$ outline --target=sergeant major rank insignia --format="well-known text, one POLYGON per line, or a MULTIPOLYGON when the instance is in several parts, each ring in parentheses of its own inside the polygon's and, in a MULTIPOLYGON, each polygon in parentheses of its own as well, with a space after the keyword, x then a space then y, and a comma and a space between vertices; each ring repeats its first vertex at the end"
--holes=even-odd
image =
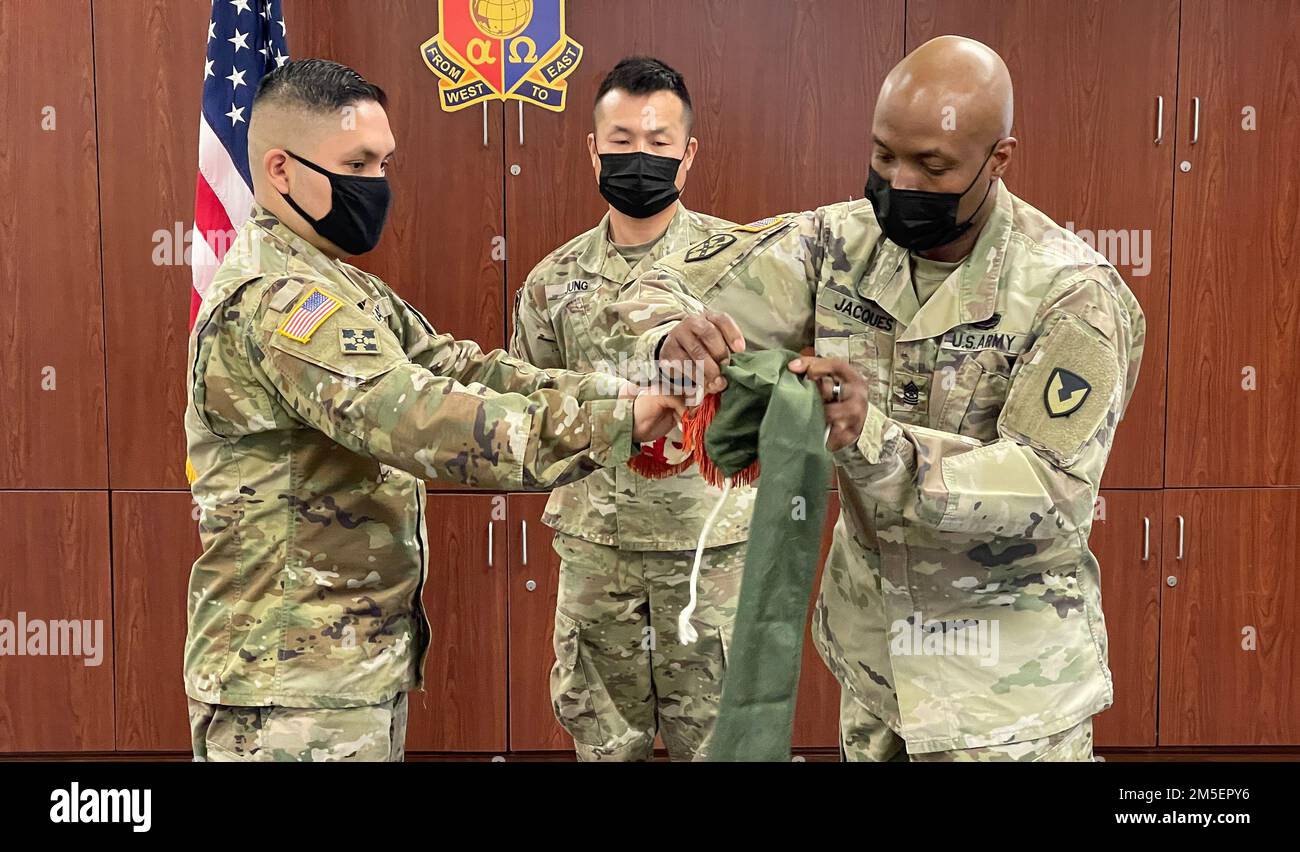
POLYGON ((379 354, 380 350, 376 330, 372 328, 363 329, 343 328, 340 332, 341 351, 345 354, 379 354))
POLYGON ((714 234, 692 247, 685 256, 685 263, 691 263, 706 260, 715 256, 730 246, 737 242, 737 238, 731 234, 719 233, 714 234))
POLYGON ((583 47, 565 34, 565 0, 439 0, 439 32, 420 47, 425 63, 438 78, 441 109, 450 113, 489 99, 525 101, 554 112, 564 111, 567 83, 564 79, 575 70, 583 55, 583 47))
POLYGON ((1085 379, 1070 371, 1059 367, 1054 369, 1050 376, 1044 391, 1044 403, 1049 416, 1053 418, 1069 416, 1081 407, 1091 391, 1091 386, 1085 379))

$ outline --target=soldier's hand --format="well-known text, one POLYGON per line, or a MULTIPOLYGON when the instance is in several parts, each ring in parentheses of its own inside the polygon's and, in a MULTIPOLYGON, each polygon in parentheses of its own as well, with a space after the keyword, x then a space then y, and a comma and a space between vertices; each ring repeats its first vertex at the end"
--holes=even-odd
POLYGON ((726 364, 732 352, 742 352, 745 348, 744 336, 733 319, 726 313, 707 311, 700 315, 690 316, 680 321, 664 340, 659 351, 661 370, 669 380, 680 380, 684 377, 694 377, 698 385, 708 393, 721 392, 727 385, 721 374, 721 366, 726 364), (683 365, 692 364, 688 371, 683 365))
POLYGON ((869 388, 862 374, 848 361, 841 359, 830 359, 802 356, 789 363, 790 370, 818 383, 822 393, 826 421, 830 428, 827 447, 833 452, 856 441, 862 430, 866 417, 869 400, 869 388), (838 384, 838 399, 835 391, 838 384))
POLYGON ((644 443, 654 441, 670 432, 686 409, 683 397, 661 395, 644 392, 636 396, 633 406, 634 423, 633 440, 644 443))

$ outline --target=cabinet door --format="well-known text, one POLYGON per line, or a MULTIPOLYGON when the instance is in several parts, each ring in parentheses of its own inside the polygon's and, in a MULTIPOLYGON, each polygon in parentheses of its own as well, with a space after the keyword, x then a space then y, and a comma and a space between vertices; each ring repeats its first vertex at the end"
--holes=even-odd
POLYGON ((187 345, 192 276, 186 253, 194 216, 200 114, 208 15, 188 0, 141 0, 129 14, 108 12, 108 4, 99 1, 94 22, 103 268, 106 329, 111 487, 127 489, 184 489, 186 446, 183 423, 186 400, 187 345), (126 69, 124 57, 149 58, 144 79, 126 69))
POLYGON ((510 678, 510 747, 512 751, 557 750, 573 751, 573 741, 555 719, 550 697, 549 676, 555 657, 552 641, 560 561, 551 546, 554 532, 540 521, 549 494, 514 494, 509 496, 510 540, 509 630, 510 678))
POLYGON ((504 751, 506 747, 506 617, 507 527, 504 495, 450 495, 430 495, 425 506, 431 560, 422 598, 433 630, 425 671, 425 692, 410 692, 408 751, 504 751))
POLYGON ((1161 493, 1157 491, 1102 491, 1096 508, 1090 546, 1100 565, 1103 611, 1108 639, 1109 665, 1113 680, 1114 704, 1097 718, 1094 734, 1098 746, 1155 746, 1156 740, 1159 645, 1161 562, 1161 493))
POLYGON ((792 744, 794 748, 837 748, 839 740, 838 725, 840 690, 838 683, 820 657, 813 642, 811 631, 811 618, 819 590, 835 524, 839 516, 840 508, 838 491, 831 491, 828 496, 828 503, 821 544, 817 573, 809 606, 796 707, 792 744))
POLYGON ((774 214, 860 197, 867 173, 869 122, 883 75, 902 57, 903 0, 819 0, 812 2, 774 0, 568 0, 566 30, 585 47, 582 62, 569 79, 569 101, 563 114, 509 104, 506 111, 507 225, 510 244, 509 279, 512 294, 539 260, 569 239, 597 224, 607 207, 598 191, 585 141, 592 126, 592 105, 600 82, 617 61, 629 55, 649 53, 683 73, 695 107, 694 133, 701 145, 682 199, 686 207, 743 222, 774 214))
POLYGON ((114 748, 113 638, 107 494, 100 492, 0 492, 0 551, 7 555, 0 591, 0 639, 6 651, 0 658, 0 753, 98 751, 114 748))
POLYGON ((187 589, 192 566, 201 552, 194 502, 188 492, 118 492, 112 493, 114 646, 116 667, 117 745, 118 750, 189 750, 191 746, 186 699, 183 682, 183 656, 187 627, 187 589))
POLYGON ((1300 602, 1300 578, 1295 569, 1295 542, 1300 539, 1300 489, 1165 490, 1164 495, 1163 583, 1161 587, 1160 745, 1294 745, 1300 742, 1300 678, 1296 678, 1300 649, 1296 628, 1300 602))
POLYGON ((1118 431, 1103 485, 1114 488, 1160 487, 1163 483, 1164 414, 1174 137, 1174 109, 1178 48, 1178 0, 1105 0, 1083 3, 1048 3, 1031 0, 910 0, 908 7, 908 50, 938 35, 955 34, 976 38, 997 50, 1008 64, 1015 88, 1014 136, 1020 141, 1006 183, 1013 192, 1092 245, 1115 265, 1143 307, 1147 325, 1146 345, 1137 390, 1118 431))
MULTIPOLYGON (((0 488, 103 488, 107 483, 103 302, 99 245, 100 223, 96 159, 96 98, 89 0, 52 0, 40 3, 0 2, 0 52, 7 77, 0 92, 0 277, 4 308, 0 312, 0 396, 0 429, 5 445, 0 455, 0 488)), ((124 69, 123 76, 133 77, 140 89, 141 77, 124 69)))
POLYGON ((1177 357, 1171 359, 1168 404, 1170 424, 1167 485, 1222 485, 1237 486, 1300 485, 1300 454, 1292 434, 1300 413, 1300 362, 1290 344, 1300 335, 1300 252, 1300 230, 1295 181, 1296 151, 1300 149, 1300 107, 1295 80, 1300 71, 1300 4, 1278 0, 1241 3, 1228 0, 1184 0, 1180 47, 1174 259, 1170 342, 1177 357))
POLYGON ((290 51, 295 58, 319 55, 350 65, 389 94, 388 117, 399 148, 390 175, 395 197, 383 240, 375 251, 355 259, 357 265, 383 278, 402 298, 414 304, 440 332, 474 340, 487 350, 504 346, 505 291, 502 253, 502 109, 499 102, 446 114, 438 105, 437 80, 422 60, 420 46, 439 30, 438 2, 405 0, 332 0, 328 3, 284 0, 290 51))

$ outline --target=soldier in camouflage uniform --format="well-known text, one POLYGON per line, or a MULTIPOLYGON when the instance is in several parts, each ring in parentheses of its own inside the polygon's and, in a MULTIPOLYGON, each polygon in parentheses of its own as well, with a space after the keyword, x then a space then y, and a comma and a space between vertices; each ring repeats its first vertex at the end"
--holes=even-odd
MULTIPOLYGON (((753 489, 737 489, 729 495, 706 539, 694 623, 703 627, 696 642, 682 645, 677 636, 677 617, 689 600, 693 555, 705 520, 723 493, 707 485, 693 467, 666 479, 649 479, 618 466, 554 491, 542 520, 557 531, 553 545, 561 560, 554 638, 556 659, 550 679, 555 716, 573 737, 581 760, 649 760, 658 730, 672 759, 695 759, 712 729, 737 598, 754 495, 753 489)), ((635 56, 621 61, 604 80, 596 96, 595 131, 587 141, 600 189, 611 205, 599 225, 558 248, 534 269, 519 292, 510 353, 539 367, 635 374, 638 367, 619 358, 628 354, 608 345, 598 319, 604 307, 618 300, 622 289, 666 254, 686 247, 733 223, 685 210, 677 198, 698 146, 690 134, 690 99, 681 75, 657 60, 635 56)), ((643 450, 667 462, 674 444, 663 440, 643 450)))
POLYGON ((546 489, 629 459, 635 438, 656 438, 673 426, 674 407, 659 397, 618 398, 629 387, 614 377, 542 370, 441 334, 381 281, 340 260, 370 248, 381 233, 389 195, 382 173, 394 145, 379 90, 343 66, 311 59, 288 64, 265 77, 255 101, 249 145, 257 203, 206 293, 190 339, 189 401, 185 422, 204 552, 192 568, 184 668, 196 760, 401 760, 408 689, 423 688, 423 666, 430 634, 419 596, 428 568, 424 480, 507 489, 546 489))
POLYGON ((800 349, 813 341, 817 358, 800 358, 790 367, 822 383, 842 505, 814 619, 815 643, 841 685, 841 746, 847 758, 873 760, 1090 760, 1092 717, 1113 702, 1097 562, 1088 548, 1094 502, 1115 431, 1135 387, 1146 330, 1142 310, 1112 264, 1000 183, 1014 148, 1010 78, 999 56, 980 43, 947 36, 922 45, 889 75, 877 103, 869 199, 772 219, 756 234, 739 229, 664 260, 609 311, 639 357, 676 358, 722 338, 701 312, 703 305, 735 312, 750 346, 800 349), (944 123, 946 107, 955 105, 958 130, 944 123))

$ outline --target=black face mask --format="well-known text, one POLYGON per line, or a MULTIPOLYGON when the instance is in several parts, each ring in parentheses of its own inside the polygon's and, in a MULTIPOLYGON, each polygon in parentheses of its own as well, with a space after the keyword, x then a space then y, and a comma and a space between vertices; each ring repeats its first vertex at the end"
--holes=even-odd
POLYGON ((331 186, 331 209, 322 219, 315 219, 307 213, 287 194, 281 193, 291 208, 311 224, 318 234, 350 255, 364 254, 376 246, 382 234, 391 202, 391 190, 386 177, 368 177, 333 173, 291 152, 285 151, 295 160, 328 178, 331 186))
POLYGON ((618 211, 632 218, 643 219, 651 217, 662 211, 678 199, 680 193, 674 182, 683 159, 659 156, 641 152, 627 153, 600 154, 601 168, 599 186, 602 196, 618 211))
POLYGON ((981 165, 979 172, 962 193, 948 193, 895 189, 872 168, 866 185, 865 194, 872 204, 877 219, 886 237, 896 244, 910 251, 926 251, 952 242, 967 233, 993 186, 991 179, 980 205, 965 222, 957 223, 957 217, 960 201, 974 186, 989 158, 996 148, 996 143, 981 165))

